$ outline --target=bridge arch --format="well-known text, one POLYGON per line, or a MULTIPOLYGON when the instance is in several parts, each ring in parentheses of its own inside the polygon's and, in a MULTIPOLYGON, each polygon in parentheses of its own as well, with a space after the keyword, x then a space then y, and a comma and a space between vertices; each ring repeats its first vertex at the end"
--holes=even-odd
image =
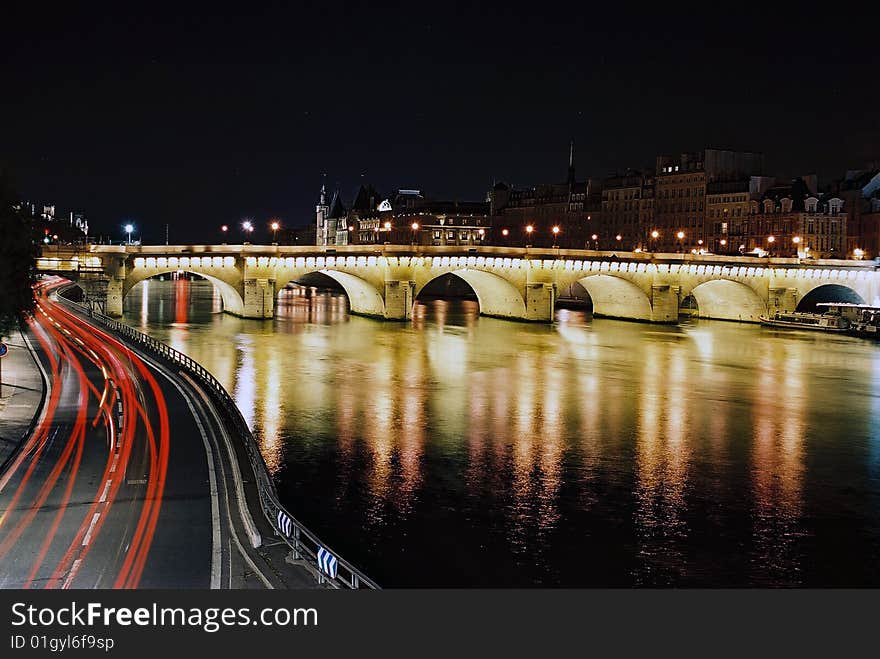
POLYGON ((587 290, 592 301, 594 315, 616 318, 651 321, 652 316, 652 307, 651 302, 646 293, 638 286, 629 280, 606 274, 595 274, 583 278, 577 281, 587 290))
POLYGON ((152 269, 147 270, 141 269, 135 269, 125 280, 122 293, 123 299, 135 285, 145 280, 158 276, 175 272, 187 272, 204 278, 210 282, 220 293, 223 305, 223 310, 234 315, 244 316, 244 301, 238 290, 228 282, 211 275, 191 269, 181 268, 152 269))
POLYGON ((840 302, 860 304, 864 304, 866 300, 857 292, 848 286, 831 282, 818 285, 806 293, 798 302, 796 311, 816 311, 818 302, 840 302))
POLYGON ((698 310, 698 318, 758 322, 760 316, 766 312, 766 305, 752 288, 740 282, 727 279, 717 279, 700 283, 689 292, 697 302, 698 310))
POLYGON ((325 268, 302 274, 292 279, 290 282, 308 285, 309 281, 314 281, 316 275, 327 277, 337 283, 344 291, 348 299, 351 313, 368 316, 385 317, 385 303, 381 294, 372 284, 361 278, 345 272, 325 268))
POLYGON ((466 268, 457 270, 450 270, 438 274, 422 284, 415 292, 415 298, 429 284, 439 278, 448 275, 457 276, 469 285, 476 295, 481 315, 505 318, 525 319, 527 317, 525 301, 521 292, 507 280, 495 274, 475 269, 466 268))

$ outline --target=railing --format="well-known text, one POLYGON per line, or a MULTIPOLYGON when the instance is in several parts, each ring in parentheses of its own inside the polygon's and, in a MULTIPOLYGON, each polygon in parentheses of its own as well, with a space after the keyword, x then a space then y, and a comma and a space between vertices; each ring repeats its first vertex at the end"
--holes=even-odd
POLYGON ((242 440, 255 476, 262 510, 273 529, 292 548, 294 560, 311 559, 317 568, 318 582, 336 588, 358 589, 362 588, 379 589, 377 584, 333 551, 283 507, 278 498, 276 490, 256 441, 231 396, 209 371, 188 356, 126 324, 93 311, 83 305, 59 296, 64 303, 77 307, 110 330, 124 337, 173 365, 184 369, 202 384, 215 401, 217 411, 230 425, 226 427, 234 430, 242 440), (322 549, 330 555, 331 559, 318 555, 322 549), (335 561, 336 569, 331 566, 335 561))

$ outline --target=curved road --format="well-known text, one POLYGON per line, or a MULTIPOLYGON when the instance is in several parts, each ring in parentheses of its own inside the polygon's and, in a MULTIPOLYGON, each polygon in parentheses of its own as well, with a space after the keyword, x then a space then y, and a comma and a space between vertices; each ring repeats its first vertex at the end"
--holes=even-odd
POLYGON ((27 333, 45 372, 48 385, 43 409, 33 432, 10 458, 0 476, 0 588, 204 588, 310 586, 314 583, 303 568, 293 569, 270 556, 251 547, 261 515, 252 515, 236 499, 235 472, 218 438, 225 432, 206 398, 195 386, 88 322, 55 299, 55 290, 70 283, 56 278, 36 285, 38 308, 27 333))

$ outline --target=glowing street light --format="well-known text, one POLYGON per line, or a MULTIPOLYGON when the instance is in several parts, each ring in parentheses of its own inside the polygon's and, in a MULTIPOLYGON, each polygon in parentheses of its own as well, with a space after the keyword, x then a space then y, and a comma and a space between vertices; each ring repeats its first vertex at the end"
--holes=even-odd
POLYGON ((556 245, 558 235, 560 231, 560 227, 555 225, 554 225, 551 230, 553 234, 554 239, 554 243, 553 248, 558 247, 557 243, 556 245))
POLYGON ((277 243, 277 232, 280 227, 280 223, 276 220, 270 224, 270 228, 272 229, 273 233, 273 243, 277 243))
POLYGON ((127 235, 127 244, 131 246, 131 235, 134 229, 133 225, 129 223, 124 226, 124 229, 127 235))
POLYGON ((659 236, 660 235, 658 231, 657 230, 653 230, 651 233, 651 238, 656 240, 659 236))
POLYGON ((797 245, 798 244, 801 242, 801 238, 799 236, 795 236, 792 238, 792 242, 797 245))
POLYGON ((509 234, 509 230, 505 228, 506 229, 502 229, 502 236, 507 237, 509 234))
POLYGON ((242 230, 245 234, 246 242, 250 234, 254 231, 253 223, 249 220, 244 220, 241 225, 242 230))
POLYGON ((419 227, 419 225, 416 221, 411 224, 412 233, 413 232, 412 236, 412 240, 413 246, 416 242, 416 238, 419 227))
POLYGON ((386 221, 384 224, 384 228, 386 231, 390 231, 392 226, 390 221, 386 221))
POLYGON ((772 236, 772 235, 767 238, 768 243, 773 244, 775 241, 775 236, 772 236))
POLYGON ((860 260, 864 257, 865 251, 860 248, 855 248, 853 252, 855 259, 860 260))
POLYGON ((530 224, 525 227, 526 234, 527 232, 527 237, 526 246, 528 247, 530 246, 531 238, 531 234, 533 233, 534 229, 533 225, 530 224))

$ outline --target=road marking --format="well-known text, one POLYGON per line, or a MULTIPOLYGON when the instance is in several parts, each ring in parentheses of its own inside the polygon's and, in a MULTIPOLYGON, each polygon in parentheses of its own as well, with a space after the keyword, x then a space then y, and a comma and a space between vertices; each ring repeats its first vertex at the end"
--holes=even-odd
POLYGON ((96 523, 100 517, 100 512, 96 512, 93 517, 86 534, 82 542, 82 546, 87 546, 90 541, 92 532, 96 523))
POLYGON ((82 561, 82 559, 76 559, 73 564, 70 572, 61 589, 69 589, 70 586, 77 572, 82 561))
POLYGON ((113 462, 111 466, 110 473, 111 473, 115 472, 117 465, 119 457, 119 454, 117 453, 114 458, 113 462))
POLYGON ((111 486, 112 480, 107 480, 101 496, 99 500, 99 503, 104 503, 106 500, 108 493, 109 487, 111 486))

